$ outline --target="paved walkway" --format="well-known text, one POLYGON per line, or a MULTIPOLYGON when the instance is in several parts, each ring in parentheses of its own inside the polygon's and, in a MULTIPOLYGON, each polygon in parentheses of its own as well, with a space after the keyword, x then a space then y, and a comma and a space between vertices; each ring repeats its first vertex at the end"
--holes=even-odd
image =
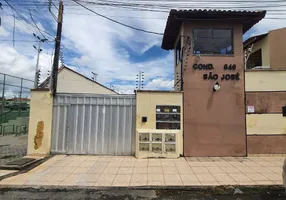
POLYGON ((16 136, 16 138, 14 134, 12 135, 0 136, 0 165, 5 164, 11 161, 21 157, 25 156, 27 152, 27 135, 21 136, 16 136))
POLYGON ((205 186, 228 185, 282 185, 282 165, 284 161, 285 157, 251 157, 245 158, 227 157, 223 158, 215 157, 167 159, 137 159, 133 157, 88 156, 66 156, 60 155, 54 157, 25 174, 21 174, 1 181, 0 185, 31 185, 37 186, 44 185, 77 186, 167 186, 180 186, 184 185, 191 186, 205 186))

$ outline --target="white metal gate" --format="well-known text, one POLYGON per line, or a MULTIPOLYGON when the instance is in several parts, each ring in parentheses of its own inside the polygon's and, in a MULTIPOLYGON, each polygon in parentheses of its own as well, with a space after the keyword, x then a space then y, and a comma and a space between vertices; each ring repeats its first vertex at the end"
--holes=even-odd
POLYGON ((80 94, 57 94, 54 99, 53 118, 51 153, 72 154, 90 154, 113 155, 135 155, 135 140, 136 102, 135 95, 102 95, 80 94))

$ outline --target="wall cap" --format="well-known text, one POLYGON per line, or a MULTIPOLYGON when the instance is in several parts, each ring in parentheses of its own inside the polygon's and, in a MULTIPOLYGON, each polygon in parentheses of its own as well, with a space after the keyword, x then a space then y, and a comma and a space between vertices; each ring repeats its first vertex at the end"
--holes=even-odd
POLYGON ((31 91, 50 91, 50 89, 48 88, 38 88, 34 89, 31 89, 31 91))
POLYGON ((182 91, 173 91, 159 90, 138 90, 134 92, 139 93, 185 93, 182 91))
POLYGON ((286 71, 286 69, 246 69, 245 72, 267 72, 276 71, 274 72, 281 71, 286 71))

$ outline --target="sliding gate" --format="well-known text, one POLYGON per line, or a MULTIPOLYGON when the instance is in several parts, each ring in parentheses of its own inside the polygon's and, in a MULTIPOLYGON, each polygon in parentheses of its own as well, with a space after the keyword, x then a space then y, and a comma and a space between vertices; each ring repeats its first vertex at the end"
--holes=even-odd
POLYGON ((89 154, 112 155, 135 155, 135 137, 136 103, 135 95, 102 95, 80 94, 57 94, 54 99, 53 113, 53 117, 51 153, 58 154, 89 154))

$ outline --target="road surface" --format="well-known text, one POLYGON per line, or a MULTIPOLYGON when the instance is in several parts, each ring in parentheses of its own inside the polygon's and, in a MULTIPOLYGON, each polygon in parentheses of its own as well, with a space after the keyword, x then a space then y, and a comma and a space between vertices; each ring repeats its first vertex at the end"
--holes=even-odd
POLYGON ((49 188, 51 189, 35 188, 0 188, 0 199, 7 200, 21 200, 25 199, 34 200, 67 200, 88 199, 125 200, 158 200, 162 199, 167 200, 167 199, 178 200, 286 200, 286 194, 283 187, 276 188, 250 189, 246 189, 240 188, 238 193, 234 194, 235 188, 225 190, 224 188, 218 189, 211 188, 205 189, 185 188, 181 187, 177 189, 176 188, 168 189, 158 189, 154 188, 137 189, 117 188, 101 189, 89 188, 49 188))

